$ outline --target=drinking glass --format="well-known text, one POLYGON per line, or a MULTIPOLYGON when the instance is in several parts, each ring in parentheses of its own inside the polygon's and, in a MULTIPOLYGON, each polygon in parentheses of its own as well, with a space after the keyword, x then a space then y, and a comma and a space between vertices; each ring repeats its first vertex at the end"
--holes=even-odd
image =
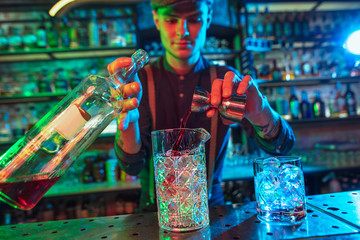
POLYGON ((205 149, 204 144, 211 136, 208 132, 201 128, 195 129, 180 128, 178 129, 171 129, 155 131, 152 132, 153 153, 158 214, 159 225, 161 229, 174 232, 182 232, 195 230, 203 228, 209 224, 206 167, 205 149))
POLYGON ((277 223, 281 225, 290 225, 300 223, 306 216, 306 207, 305 190, 301 157, 291 156, 278 156, 274 157, 256 158, 253 163, 254 169, 255 190, 257 205, 258 219, 264 222, 273 223, 277 223))

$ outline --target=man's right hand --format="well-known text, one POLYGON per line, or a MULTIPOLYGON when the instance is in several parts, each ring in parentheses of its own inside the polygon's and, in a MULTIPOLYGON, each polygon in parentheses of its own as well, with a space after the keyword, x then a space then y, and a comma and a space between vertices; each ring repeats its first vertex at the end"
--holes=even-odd
MULTIPOLYGON (((135 74, 131 82, 124 85, 121 90, 124 99, 121 104, 123 109, 122 110, 118 117, 118 127, 121 132, 127 129, 130 123, 137 122, 139 118, 139 114, 138 107, 142 97, 142 87, 137 74, 135 74)), ((115 73, 119 69, 131 65, 132 59, 128 57, 122 57, 117 59, 108 65, 108 71, 111 75, 115 73)))

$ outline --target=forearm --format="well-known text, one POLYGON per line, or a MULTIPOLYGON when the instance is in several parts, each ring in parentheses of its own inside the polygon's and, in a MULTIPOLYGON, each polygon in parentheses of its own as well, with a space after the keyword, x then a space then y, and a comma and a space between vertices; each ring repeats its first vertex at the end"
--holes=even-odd
POLYGON ((294 145, 295 141, 295 137, 292 129, 286 121, 276 112, 272 109, 266 99, 265 99, 263 111, 254 118, 250 122, 254 130, 254 137, 257 142, 262 149, 268 153, 277 155, 281 155, 285 154, 291 150, 294 145))
POLYGON ((120 131, 118 130, 116 134, 115 143, 116 146, 126 153, 130 154, 134 154, 138 153, 141 149, 141 143, 139 125, 138 121, 137 121, 133 123, 130 123, 128 128, 126 130, 120 131))
POLYGON ((263 98, 262 106, 262 110, 257 114, 250 119, 249 120, 253 126, 255 131, 258 136, 264 139, 272 139, 276 138, 279 134, 280 130, 280 121, 281 116, 272 109, 266 98, 263 98))
POLYGON ((114 145, 116 155, 119 161, 119 164, 122 170, 131 175, 137 175, 143 168, 145 164, 145 155, 141 148, 141 144, 139 130, 137 122, 136 124, 130 124, 128 129, 124 131, 117 131, 115 139, 115 147, 114 145))

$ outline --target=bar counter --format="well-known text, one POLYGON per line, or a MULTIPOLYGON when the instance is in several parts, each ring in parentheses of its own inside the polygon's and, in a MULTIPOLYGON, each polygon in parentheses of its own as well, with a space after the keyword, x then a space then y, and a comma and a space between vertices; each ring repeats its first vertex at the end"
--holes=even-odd
POLYGON ((360 191, 338 193, 307 196, 307 217, 301 224, 290 226, 268 225, 257 220, 256 213, 256 202, 220 206, 210 208, 210 224, 207 228, 197 231, 182 233, 171 233, 159 229, 158 225, 157 214, 153 213, 136 214, 58 221, 0 226, 0 239, 29 239, 33 240, 44 239, 82 239, 86 240, 93 239, 144 239, 148 240, 155 239, 191 239, 195 240, 204 239, 244 239, 323 239, 332 240, 336 239, 349 240, 360 239, 360 191))

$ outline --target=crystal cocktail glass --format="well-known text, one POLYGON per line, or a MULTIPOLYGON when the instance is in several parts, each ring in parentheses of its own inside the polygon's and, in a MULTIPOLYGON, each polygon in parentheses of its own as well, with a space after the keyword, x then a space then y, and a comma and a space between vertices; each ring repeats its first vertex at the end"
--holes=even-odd
POLYGON ((258 219, 264 222, 271 223, 277 223, 281 225, 290 225, 300 223, 306 216, 306 202, 304 181, 301 158, 293 156, 278 156, 274 157, 260 158, 254 160, 254 170, 255 190, 257 205, 258 219))
POLYGON ((155 131, 152 132, 153 155, 154 165, 159 224, 160 228, 168 231, 179 232, 190 231, 200 229, 205 227, 209 224, 208 209, 208 203, 205 150, 204 143, 210 138, 210 134, 202 128, 194 129, 181 128, 177 129, 171 129, 155 131))

